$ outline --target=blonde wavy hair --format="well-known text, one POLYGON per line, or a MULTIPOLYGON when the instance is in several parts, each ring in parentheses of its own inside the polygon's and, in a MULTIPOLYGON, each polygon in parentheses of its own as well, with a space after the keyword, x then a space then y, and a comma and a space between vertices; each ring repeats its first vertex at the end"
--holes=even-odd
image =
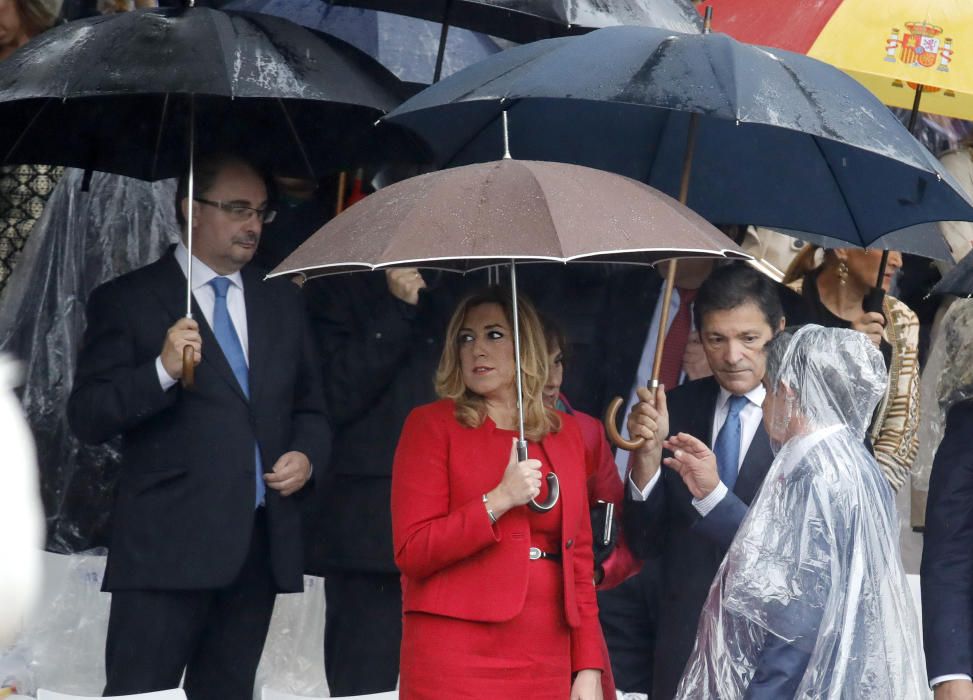
MULTIPOLYGON (((470 309, 486 304, 496 304, 501 307, 511 332, 513 328, 512 301, 508 290, 494 286, 467 296, 459 303, 447 326, 446 339, 435 378, 435 391, 439 397, 453 400, 455 404, 455 417, 464 426, 476 428, 483 424, 487 414, 484 398, 468 389, 463 378, 459 353, 459 333, 470 309)), ((525 438, 536 443, 548 434, 560 431, 561 421, 557 412, 544 406, 542 391, 547 379, 549 368, 549 359, 544 329, 533 305, 521 295, 518 302, 525 431, 525 438)))

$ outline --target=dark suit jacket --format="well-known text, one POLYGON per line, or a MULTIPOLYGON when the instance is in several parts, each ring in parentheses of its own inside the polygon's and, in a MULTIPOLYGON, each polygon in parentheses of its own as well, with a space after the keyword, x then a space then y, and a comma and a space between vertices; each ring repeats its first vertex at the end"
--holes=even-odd
MULTIPOLYGON (((188 392, 178 385, 163 392, 154 366, 168 328, 184 314, 185 280, 171 249, 159 261, 104 284, 93 292, 87 307, 87 328, 68 410, 70 424, 80 439, 93 444, 122 435, 122 468, 115 499, 111 542, 104 582, 104 590, 207 589, 225 586, 234 580, 247 555, 254 518, 254 439, 259 443, 264 470, 269 471, 283 452, 295 450, 305 453, 319 470, 325 464, 331 443, 313 345, 298 289, 287 280, 264 282, 260 271, 245 268, 242 272, 247 311, 251 398, 247 400, 202 313, 195 309, 202 337, 203 360, 196 370, 196 387, 188 392)), ((273 574, 281 591, 302 591, 302 551, 298 494, 285 499, 268 487, 266 502, 273 574)))
POLYGON ((973 676, 973 451, 970 440, 973 429, 973 400, 954 404, 949 411, 944 436, 936 454, 931 473, 921 570, 922 621, 927 669, 929 679, 948 674, 967 674, 973 676))
POLYGON ((391 296, 384 271, 318 279, 304 288, 309 295, 312 325, 322 353, 323 387, 335 435, 333 452, 328 466, 314 482, 305 505, 307 570, 322 575, 343 572, 399 573, 393 561, 391 516, 389 511, 393 455, 405 420, 411 409, 435 399, 433 380, 441 352, 446 325, 459 296, 470 284, 459 275, 424 270, 429 292, 421 292, 418 306, 412 306, 391 296))
MULTIPOLYGON (((629 545, 640 557, 658 557, 662 577, 656 652, 654 661, 653 700, 667 700, 673 696, 695 640, 699 614, 720 563, 774 458, 762 424, 755 434, 742 466, 734 488, 709 515, 702 519, 692 504, 692 496, 678 474, 663 466, 660 479, 646 502, 633 502, 628 494, 623 517, 629 545)), ((667 392, 671 434, 686 432, 711 445, 713 419, 720 385, 711 377, 687 383, 667 392)))

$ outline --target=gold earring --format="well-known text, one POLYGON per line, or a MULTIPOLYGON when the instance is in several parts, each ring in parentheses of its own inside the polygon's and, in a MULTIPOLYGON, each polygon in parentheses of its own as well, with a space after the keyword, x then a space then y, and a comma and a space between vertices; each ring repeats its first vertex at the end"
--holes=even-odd
POLYGON ((849 275, 849 269, 845 261, 840 260, 837 267, 837 274, 839 278, 839 283, 843 286, 847 284, 847 280, 849 275))

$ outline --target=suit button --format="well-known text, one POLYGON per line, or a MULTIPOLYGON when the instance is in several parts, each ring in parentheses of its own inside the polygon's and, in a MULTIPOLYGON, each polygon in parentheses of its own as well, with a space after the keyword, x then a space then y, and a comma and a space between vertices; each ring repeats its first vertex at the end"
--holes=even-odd
POLYGON ((565 548, 568 549, 570 549, 573 545, 573 539, 569 539, 565 544, 565 548))

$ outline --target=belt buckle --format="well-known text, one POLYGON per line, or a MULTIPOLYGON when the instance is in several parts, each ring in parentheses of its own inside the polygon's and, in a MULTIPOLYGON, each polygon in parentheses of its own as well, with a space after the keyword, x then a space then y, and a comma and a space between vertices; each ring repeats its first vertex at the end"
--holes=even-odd
POLYGON ((529 552, 529 556, 530 560, 540 560, 543 556, 543 552, 539 548, 535 547, 530 547, 529 552))

